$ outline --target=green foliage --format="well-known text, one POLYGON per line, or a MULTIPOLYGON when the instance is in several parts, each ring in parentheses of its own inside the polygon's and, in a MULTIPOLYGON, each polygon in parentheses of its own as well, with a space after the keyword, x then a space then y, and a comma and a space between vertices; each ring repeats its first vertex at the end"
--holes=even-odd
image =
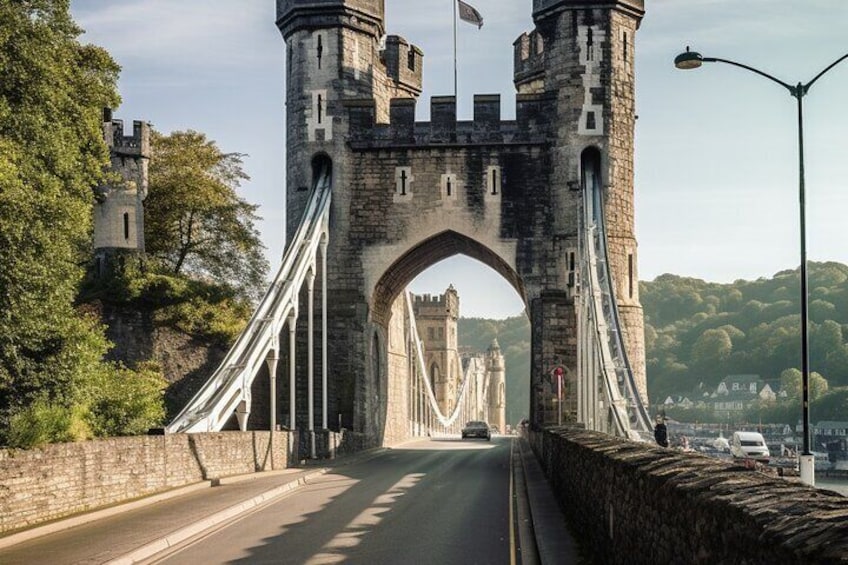
POLYGON ((167 383, 157 365, 148 363, 140 366, 134 371, 121 366, 114 366, 101 374, 98 385, 91 403, 90 423, 94 434, 101 437, 106 436, 135 435, 146 433, 150 428, 161 424, 165 415, 163 396, 167 383))
POLYGON ((39 399, 25 407, 15 412, 11 415, 6 433, 6 444, 11 447, 20 448, 29 448, 41 446, 50 443, 76 441, 88 439, 93 435, 88 423, 87 414, 84 407, 78 405, 70 407, 55 403, 51 403, 44 399, 39 399))
MULTIPOLYGON (((70 18, 67 0, 0 1, 0 138, 0 340, 0 441, 10 434, 22 434, 27 422, 70 421, 58 413, 70 410, 86 393, 90 373, 98 368, 106 343, 100 327, 80 315, 72 306, 89 252, 93 197, 92 188, 101 181, 108 156, 101 129, 102 108, 119 102, 115 86, 119 68, 104 50, 76 41, 81 31, 70 18)), ((52 428, 34 425, 32 441, 62 436, 52 428)), ((71 423, 63 428, 76 431, 78 425, 71 423)))
MULTIPOLYGON (((687 395, 701 383, 712 389, 729 374, 757 374, 776 391, 780 388, 780 376, 787 369, 800 369, 800 286, 798 270, 778 272, 772 278, 721 284, 670 275, 662 275, 653 281, 640 283, 641 302, 644 308, 649 394, 654 401, 676 394, 687 395)), ((848 327, 848 266, 833 262, 818 263, 810 262, 809 267, 810 309, 810 352, 811 370, 822 376, 811 379, 811 389, 816 397, 824 394, 828 383, 832 387, 848 387, 848 345, 845 332, 848 327)))
POLYGON ((492 320, 477 318, 459 318, 458 335, 460 345, 484 353, 491 345, 493 339, 497 338, 505 361, 506 376, 505 380, 507 405, 506 410, 506 421, 514 426, 523 418, 529 416, 530 358, 530 324, 527 316, 518 316, 500 320, 492 320))
POLYGON ((815 421, 825 420, 844 421, 848 412, 848 386, 830 390, 816 401, 811 404, 811 411, 815 416, 815 421))
POLYGON ((193 278, 212 281, 235 289, 242 297, 257 299, 264 289, 268 266, 258 232, 254 225, 257 206, 249 204, 235 193, 241 182, 248 179, 242 168, 242 154, 224 153, 202 133, 187 130, 165 136, 156 132, 152 134, 149 194, 145 204, 146 248, 149 255, 158 259, 171 276, 186 274, 193 278))

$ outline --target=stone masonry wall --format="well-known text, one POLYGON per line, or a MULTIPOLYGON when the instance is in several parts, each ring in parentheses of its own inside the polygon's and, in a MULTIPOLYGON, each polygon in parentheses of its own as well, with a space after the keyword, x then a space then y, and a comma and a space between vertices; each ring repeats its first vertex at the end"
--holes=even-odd
POLYGON ((624 440, 576 428, 565 427, 529 434, 532 445, 576 536, 595 562, 609 564, 621 563, 754 564, 848 563, 848 498, 700 455, 685 453, 624 440))
POLYGON ((90 510, 202 481, 233 475, 285 468, 289 460, 289 433, 275 432, 272 449, 269 445, 270 432, 224 432, 207 434, 184 434, 114 438, 96 441, 60 444, 29 450, 0 450, 0 532, 7 532, 76 513, 90 510))

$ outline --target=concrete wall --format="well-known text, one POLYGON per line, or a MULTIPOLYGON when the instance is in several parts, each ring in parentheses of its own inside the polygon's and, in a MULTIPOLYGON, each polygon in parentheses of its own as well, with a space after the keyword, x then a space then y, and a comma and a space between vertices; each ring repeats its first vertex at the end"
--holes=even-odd
POLYGON ((740 563, 753 564, 848 563, 848 498, 707 457, 627 441, 575 428, 559 428, 550 431, 530 433, 530 440, 577 537, 596 563, 740 563))
POLYGON ((33 450, 0 450, 0 533, 34 525, 42 522, 202 481, 233 475, 285 468, 290 460, 288 432, 276 432, 273 439, 273 450, 269 447, 270 432, 225 432, 206 434, 183 434, 118 438, 95 441, 51 445, 33 450))

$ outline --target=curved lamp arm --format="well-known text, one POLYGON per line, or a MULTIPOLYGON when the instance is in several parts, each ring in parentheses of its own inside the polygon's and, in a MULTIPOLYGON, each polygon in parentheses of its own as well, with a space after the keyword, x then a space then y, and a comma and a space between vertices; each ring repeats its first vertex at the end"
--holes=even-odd
POLYGON ((810 88, 817 80, 831 69, 844 60, 848 57, 848 52, 842 56, 829 65, 819 73, 811 80, 807 84, 803 86, 805 95, 810 88))
POLYGON ((793 86, 771 75, 753 67, 727 59, 712 57, 704 57, 700 53, 692 51, 687 46, 686 51, 675 57, 674 64, 679 69, 694 69, 700 67, 703 62, 719 62, 742 68, 764 77, 780 85, 788 90, 793 97, 800 98, 804 96, 818 79, 838 64, 848 57, 848 52, 836 60, 825 68, 806 84, 799 83, 797 86, 793 86))

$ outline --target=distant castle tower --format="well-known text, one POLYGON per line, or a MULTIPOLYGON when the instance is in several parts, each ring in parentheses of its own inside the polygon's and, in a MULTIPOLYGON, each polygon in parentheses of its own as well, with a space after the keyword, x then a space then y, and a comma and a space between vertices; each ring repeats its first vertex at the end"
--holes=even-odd
POLYGON ((504 357, 501 352, 497 339, 495 338, 488 350, 486 356, 486 368, 488 379, 488 421, 490 425, 496 426, 501 433, 505 433, 506 419, 505 410, 506 406, 505 393, 505 366, 504 357))
POLYGON ((427 294, 414 296, 413 305, 418 333, 424 343, 426 368, 439 406, 443 414, 448 414, 453 410, 456 396, 463 377, 458 349, 457 328, 459 313, 459 298, 456 290, 451 284, 443 295, 433 296, 427 294))
POLYGON ((112 263, 115 257, 123 252, 144 253, 144 217, 143 202, 147 195, 148 183, 148 164, 150 156, 150 125, 141 121, 134 121, 132 135, 124 136, 123 120, 113 119, 111 109, 105 108, 103 114, 103 136, 110 151, 111 171, 121 177, 95 189, 96 202, 94 212, 94 239, 95 277, 111 271, 115 267, 112 263))

